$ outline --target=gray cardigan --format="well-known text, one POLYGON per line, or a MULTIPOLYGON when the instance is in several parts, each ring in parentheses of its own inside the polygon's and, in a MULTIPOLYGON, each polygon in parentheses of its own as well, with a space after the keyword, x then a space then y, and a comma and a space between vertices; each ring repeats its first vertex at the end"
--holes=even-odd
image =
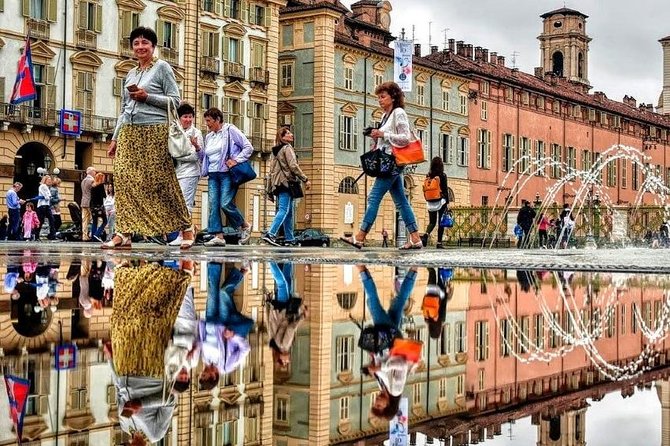
POLYGON ((167 123, 167 109, 168 99, 172 100, 176 108, 180 101, 179 91, 175 76, 171 66, 163 60, 156 59, 149 69, 140 71, 138 67, 131 69, 125 79, 122 95, 121 113, 117 121, 112 140, 117 140, 120 129, 125 124, 136 124, 143 125, 167 123), (146 102, 139 102, 131 99, 126 87, 134 84, 145 90, 148 95, 146 102))

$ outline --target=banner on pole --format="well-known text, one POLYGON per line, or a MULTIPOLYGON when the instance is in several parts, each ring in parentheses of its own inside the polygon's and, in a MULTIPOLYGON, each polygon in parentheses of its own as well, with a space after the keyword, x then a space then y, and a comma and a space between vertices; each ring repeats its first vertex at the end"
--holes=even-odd
POLYGON ((5 375, 5 381, 9 404, 10 416, 15 428, 19 442, 22 442, 22 436, 23 422, 25 413, 26 405, 30 390, 30 381, 11 375, 5 375))
POLYGON ((398 412, 394 418, 390 421, 389 428, 389 446, 407 446, 409 437, 408 422, 408 397, 402 397, 400 401, 398 412))
POLYGON ((27 101, 37 99, 37 92, 33 74, 33 68, 30 44, 30 38, 27 36, 25 43, 24 51, 19 60, 17 68, 17 73, 15 82, 10 99, 10 104, 15 105, 27 101))
POLYGON ((408 40, 396 40, 394 50, 394 82, 398 84, 402 91, 407 92, 412 90, 412 45, 412 41, 408 40))

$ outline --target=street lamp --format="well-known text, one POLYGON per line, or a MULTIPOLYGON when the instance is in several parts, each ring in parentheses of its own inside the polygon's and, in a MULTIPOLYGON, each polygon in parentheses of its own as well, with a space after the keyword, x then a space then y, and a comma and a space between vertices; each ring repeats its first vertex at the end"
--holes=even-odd
POLYGON ((52 163, 52 159, 48 156, 45 156, 44 161, 44 166, 47 171, 49 171, 52 163))

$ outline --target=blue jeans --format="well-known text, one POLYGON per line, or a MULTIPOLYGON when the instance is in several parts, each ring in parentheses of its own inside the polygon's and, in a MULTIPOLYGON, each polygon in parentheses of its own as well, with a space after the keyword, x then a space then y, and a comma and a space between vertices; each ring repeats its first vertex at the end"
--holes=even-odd
POLYGON ((233 297, 234 290, 241 284, 244 276, 236 267, 232 269, 222 285, 219 286, 223 265, 220 263, 209 262, 207 267, 208 277, 208 285, 206 307, 206 322, 211 323, 220 324, 231 330, 242 337, 246 337, 253 326, 254 321, 250 318, 243 315, 236 308, 233 297))
POLYGON ((386 311, 381 304, 377 289, 371 274, 367 270, 361 273, 361 279, 366 296, 366 301, 372 317, 374 325, 382 325, 391 326, 400 330, 400 323, 404 308, 415 285, 417 273, 411 270, 407 272, 399 291, 396 297, 392 299, 389 309, 386 311))
POLYGON ((8 240, 19 240, 20 238, 21 211, 20 208, 12 209, 14 208, 8 208, 9 219, 8 230, 8 240))
POLYGON ((388 178, 376 178, 368 197, 368 205, 360 227, 363 232, 369 233, 373 225, 379 211, 379 207, 385 194, 389 192, 402 218, 409 233, 415 233, 418 229, 415 216, 404 192, 403 175, 399 174, 388 178))
POLYGON ((282 191, 278 193, 277 199, 278 209, 268 232, 271 236, 276 237, 278 231, 283 225, 285 241, 290 242, 295 240, 294 232, 293 228, 294 224, 293 211, 293 198, 288 191, 282 191))
POLYGON ((274 299, 279 302, 288 302, 291 296, 292 280, 292 264, 287 262, 283 264, 282 268, 275 262, 269 262, 271 271, 276 284, 277 291, 274 299))
POLYGON ((227 218, 228 227, 239 228, 244 225, 244 218, 234 202, 238 190, 237 186, 233 185, 229 172, 210 172, 208 179, 209 212, 208 219, 208 232, 211 234, 217 234, 222 232, 222 223, 220 211, 223 211, 227 218))

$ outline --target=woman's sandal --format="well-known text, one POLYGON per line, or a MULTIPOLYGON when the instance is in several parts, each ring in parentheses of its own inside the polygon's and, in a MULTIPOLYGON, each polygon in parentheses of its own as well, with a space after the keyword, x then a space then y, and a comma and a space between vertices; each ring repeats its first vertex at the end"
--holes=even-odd
POLYGON ((180 245, 180 250, 187 250, 191 248, 195 242, 195 231, 193 226, 192 226, 182 232, 182 241, 180 245), (190 239, 188 239, 184 238, 185 235, 190 233, 190 239))
POLYGON ((125 249, 131 249, 131 245, 132 241, 130 235, 128 238, 121 233, 115 233, 113 237, 108 241, 101 245, 101 249, 118 249, 116 250, 125 249))
POLYGON ((351 237, 340 237, 339 240, 360 250, 364 247, 364 242, 363 242, 356 240, 353 236, 351 237))
POLYGON ((402 246, 398 249, 402 250, 421 249, 423 248, 423 244, 420 238, 418 242, 412 242, 411 240, 407 242, 402 246))

